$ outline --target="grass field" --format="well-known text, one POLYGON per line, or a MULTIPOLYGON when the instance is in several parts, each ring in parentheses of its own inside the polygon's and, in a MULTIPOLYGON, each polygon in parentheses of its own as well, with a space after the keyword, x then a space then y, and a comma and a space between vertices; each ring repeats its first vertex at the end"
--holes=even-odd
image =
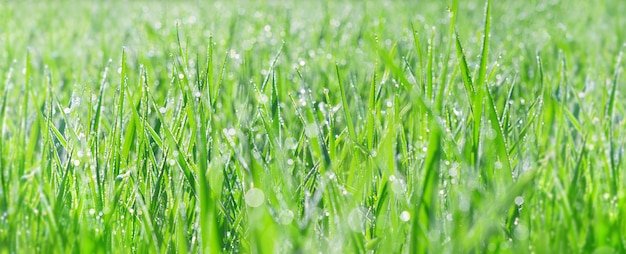
POLYGON ((544 253, 626 253, 626 176, 624 170, 625 118, 622 53, 626 34, 626 2, 621 0, 435 1, 221 1, 0 1, 0 253, 544 253))

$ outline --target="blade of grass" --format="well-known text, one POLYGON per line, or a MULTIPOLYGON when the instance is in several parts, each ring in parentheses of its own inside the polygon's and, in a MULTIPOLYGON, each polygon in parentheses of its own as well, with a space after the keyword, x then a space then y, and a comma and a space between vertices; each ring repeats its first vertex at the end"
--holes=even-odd
POLYGON ((376 76, 375 72, 372 76, 372 79, 370 83, 369 95, 367 112, 366 125, 366 133, 367 147, 370 152, 373 148, 374 144, 374 137, 375 133, 374 124, 374 120, 376 116, 376 76))
POLYGON ((357 141, 357 136, 354 127, 350 111, 349 109, 350 109, 346 95, 345 88, 341 78, 340 69, 338 63, 336 63, 335 66, 338 83, 339 84, 342 103, 342 108, 344 112, 344 115, 346 119, 346 123, 349 133, 350 138, 355 142, 357 141))
POLYGON ((424 253, 428 251, 430 245, 429 234, 430 224, 435 221, 436 203, 438 194, 437 190, 439 185, 440 171, 440 160, 442 155, 441 148, 441 131, 437 128, 432 128, 430 133, 424 166, 425 174, 421 189, 418 193, 417 190, 420 188, 414 187, 414 197, 416 197, 415 204, 414 215, 411 219, 411 236, 410 253, 424 253), (421 216, 423 209, 426 218, 421 216))
POLYGON ((615 103, 617 91, 617 83, 618 83, 621 65, 622 51, 619 52, 614 70, 614 75, 611 88, 609 101, 606 107, 605 114, 605 119, 608 119, 608 127, 606 131, 608 136, 609 156, 609 164, 611 171, 611 178, 612 190, 613 194, 617 194, 618 188, 618 179, 620 179, 619 172, 617 168, 617 164, 619 164, 616 157, 617 150, 614 139, 614 113, 615 103))
POLYGON ((497 170, 495 178, 503 181, 503 188, 507 185, 513 180, 512 173, 511 160, 508 153, 509 149, 508 148, 506 139, 503 133, 502 125, 499 121, 498 115, 490 92, 487 90, 486 92, 487 96, 489 119, 491 124, 491 128, 496 132, 495 143, 495 147, 498 158, 503 167, 497 170))

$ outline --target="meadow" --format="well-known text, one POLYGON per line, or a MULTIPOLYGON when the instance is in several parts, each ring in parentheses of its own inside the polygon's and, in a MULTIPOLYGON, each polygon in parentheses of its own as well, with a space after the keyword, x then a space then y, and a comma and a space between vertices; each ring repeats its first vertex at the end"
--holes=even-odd
POLYGON ((626 174, 622 174, 625 141, 623 55, 626 32, 626 2, 618 0, 579 1, 575 0, 522 1, 456 0, 428 1, 117 1, 0 1, 0 253, 626 253, 626 174))

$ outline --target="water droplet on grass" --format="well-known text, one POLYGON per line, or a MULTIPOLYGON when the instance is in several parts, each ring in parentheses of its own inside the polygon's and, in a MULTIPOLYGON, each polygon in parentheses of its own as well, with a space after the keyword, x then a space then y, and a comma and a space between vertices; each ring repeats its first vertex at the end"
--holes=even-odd
POLYGON ((514 201, 516 205, 521 206, 524 202, 524 198, 521 196, 517 196, 514 200, 514 201))
POLYGON ((391 183, 392 190, 395 194, 402 195, 406 193, 406 186, 403 180, 403 179, 394 178, 394 179, 391 183))
POLYGON ((224 128, 222 131, 225 135, 231 137, 235 135, 236 134, 236 130, 233 128, 224 128))
POLYGON ((283 225, 286 225, 291 224, 294 218, 294 215, 292 211, 290 210, 283 210, 285 211, 281 211, 279 215, 278 222, 283 225))
POLYGON ((328 172, 327 175, 328 179, 333 180, 337 177, 336 176, 335 173, 331 172, 328 172))
POLYGON ((458 171, 456 167, 454 167, 450 169, 449 172, 450 177, 454 177, 458 175, 458 171))
POLYGON ((248 190, 246 194, 245 195, 245 201, 248 206, 253 207, 257 207, 261 206, 264 202, 265 197, 263 191, 259 189, 255 188, 251 188, 253 189, 248 190))
POLYGON ((410 219, 410 213, 407 211, 403 211, 402 213, 401 211, 400 218, 401 220, 405 222, 409 221, 410 219))

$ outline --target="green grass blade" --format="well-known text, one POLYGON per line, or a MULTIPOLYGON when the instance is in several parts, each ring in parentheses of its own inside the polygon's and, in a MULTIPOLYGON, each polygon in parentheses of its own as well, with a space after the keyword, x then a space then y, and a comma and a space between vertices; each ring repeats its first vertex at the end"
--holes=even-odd
POLYGON ((484 23, 483 39, 481 52, 480 59, 480 64, 477 79, 475 83, 479 87, 479 91, 482 87, 486 88, 486 81, 487 67, 489 47, 490 38, 491 22, 491 0, 486 0, 484 18, 485 18, 484 23))
POLYGON ((342 108, 344 112, 344 115, 346 119, 346 123, 349 133, 351 139, 356 142, 357 141, 357 137, 350 111, 350 109, 346 95, 345 88, 341 78, 340 70, 338 64, 335 64, 336 73, 340 90, 342 104, 342 108))
POLYGON ((367 113, 366 122, 366 135, 367 147, 370 152, 373 148, 374 144, 374 137, 375 133, 374 124, 374 120, 376 116, 376 74, 373 74, 370 84, 367 113))
POLYGON ((497 170, 495 178, 503 182, 504 185, 502 187, 506 186, 511 183, 512 179, 512 173, 511 160, 508 153, 509 150, 507 144, 502 125, 499 120, 499 119, 493 100, 491 93, 487 89, 487 99, 489 108, 487 109, 492 130, 496 132, 495 141, 495 147, 498 158, 503 167, 497 170))

